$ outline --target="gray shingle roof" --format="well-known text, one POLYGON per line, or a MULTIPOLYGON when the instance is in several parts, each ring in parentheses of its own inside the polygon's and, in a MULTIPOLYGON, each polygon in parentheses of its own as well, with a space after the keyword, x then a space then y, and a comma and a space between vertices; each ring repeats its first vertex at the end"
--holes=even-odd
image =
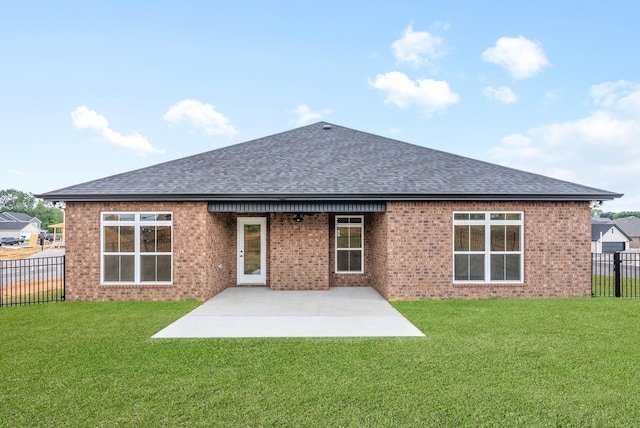
POLYGON ((281 133, 191 156, 49 192, 38 196, 48 200, 71 201, 100 200, 207 200, 212 201, 249 200, 455 200, 610 200, 621 195, 443 152, 324 122, 320 122, 281 133))
POLYGON ((632 237, 636 237, 640 236, 640 219, 636 217, 632 216, 630 217, 626 217, 613 220, 611 222, 619 227, 623 231, 628 235, 632 237))
POLYGON ((628 239, 630 238, 624 231, 614 224, 610 223, 592 223, 591 228, 591 240, 596 241, 600 239, 601 234, 604 235, 609 232, 610 229, 615 228, 628 239))
POLYGON ((16 222, 14 221, 25 222, 30 222, 35 218, 23 213, 9 212, 2 212, 4 213, 0 213, 0 222, 7 221, 11 221, 16 222))

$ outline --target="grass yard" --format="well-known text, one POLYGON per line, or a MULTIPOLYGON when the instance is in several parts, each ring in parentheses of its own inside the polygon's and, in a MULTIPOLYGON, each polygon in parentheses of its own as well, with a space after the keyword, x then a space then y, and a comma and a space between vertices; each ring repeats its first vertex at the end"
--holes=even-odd
MULTIPOLYGON (((615 296, 615 279, 613 276, 594 274, 592 276, 592 295, 598 297, 610 297, 615 296)), ((640 277, 622 277, 620 283, 620 288, 621 296, 626 297, 640 297, 640 277)))
POLYGON ((195 302, 62 303, 0 308, 0 426, 75 426, 98 427, 125 426, 210 426, 233 427, 284 426, 353 427, 490 426, 530 427, 567 426, 586 427, 637 426, 640 420, 640 300, 586 298, 547 300, 419 301, 393 304, 426 334, 425 338, 218 339, 149 339, 151 335, 199 304, 195 302))

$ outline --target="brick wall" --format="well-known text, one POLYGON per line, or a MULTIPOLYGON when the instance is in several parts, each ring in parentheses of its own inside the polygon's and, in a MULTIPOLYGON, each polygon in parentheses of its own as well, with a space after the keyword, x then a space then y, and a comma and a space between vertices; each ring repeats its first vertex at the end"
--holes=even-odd
POLYGON ((178 202, 166 203, 101 203, 67 202, 65 211, 66 233, 66 296, 68 300, 135 300, 206 299, 225 287, 228 280, 228 270, 217 268, 219 258, 215 254, 216 248, 223 261, 225 252, 218 251, 228 245, 225 230, 226 222, 207 213, 207 203, 178 202), (101 285, 100 270, 100 211, 138 212, 143 211, 169 211, 173 213, 173 285, 143 285, 135 284, 101 285))
POLYGON ((210 248, 212 266, 211 270, 212 274, 211 282, 210 297, 222 291, 226 288, 236 284, 236 232, 237 230, 236 219, 233 215, 226 213, 210 213, 208 216, 209 225, 208 230, 208 235, 203 238, 209 240, 209 245, 204 247, 210 248))
MULTIPOLYGON (((388 299, 522 297, 561 297, 590 295, 590 211, 588 203, 551 202, 388 202, 386 213, 369 213, 365 215, 365 274, 335 274, 335 216, 328 214, 305 215, 302 223, 293 222, 293 214, 272 213, 268 215, 267 260, 267 285, 274 289, 326 289, 330 286, 372 286, 388 299), (524 211, 524 284, 454 284, 452 258, 453 211, 488 211, 524 211)), ((255 215, 208 213, 206 203, 187 202, 177 203, 91 203, 69 202, 66 209, 67 299, 72 300, 140 300, 207 299, 228 287, 236 285, 237 217, 255 215), (100 215, 101 211, 169 211, 173 212, 174 280, 172 285, 100 285, 100 215)))
POLYGON ((268 274, 270 288, 278 290, 325 290, 329 288, 329 257, 328 253, 329 245, 328 214, 324 213, 309 215, 303 215, 304 220, 296 223, 293 219, 295 214, 271 213, 269 217, 269 267, 268 274))
POLYGON ((365 243, 366 256, 369 261, 367 267, 370 279, 368 284, 383 295, 385 295, 387 284, 388 273, 387 266, 388 261, 387 230, 388 225, 386 213, 374 213, 367 216, 365 227, 369 230, 365 233, 370 237, 365 243))
POLYGON ((590 253, 590 209, 588 203, 564 202, 391 202, 387 204, 387 285, 379 290, 388 299, 519 297, 556 297, 589 296, 591 280, 590 253), (452 246, 453 211, 524 211, 524 284, 453 284, 452 246))

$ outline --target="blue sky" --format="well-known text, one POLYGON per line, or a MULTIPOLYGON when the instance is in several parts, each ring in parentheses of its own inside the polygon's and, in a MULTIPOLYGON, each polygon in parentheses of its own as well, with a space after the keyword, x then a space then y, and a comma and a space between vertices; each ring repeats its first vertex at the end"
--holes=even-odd
POLYGON ((636 54, 640 41, 637 19, 640 14, 640 1, 490 1, 244 1, 206 2, 187 1, 3 2, 0 18, 0 187, 39 193, 265 136, 322 120, 408 142, 626 194, 624 198, 603 205, 606 211, 640 210, 640 57, 636 54))

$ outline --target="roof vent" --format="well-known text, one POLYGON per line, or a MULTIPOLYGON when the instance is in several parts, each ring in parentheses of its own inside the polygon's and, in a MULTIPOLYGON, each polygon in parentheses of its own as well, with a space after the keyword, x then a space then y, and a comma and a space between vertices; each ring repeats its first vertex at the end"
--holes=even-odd
POLYGON ((331 124, 324 124, 323 127, 324 130, 331 130, 332 128, 331 124))

